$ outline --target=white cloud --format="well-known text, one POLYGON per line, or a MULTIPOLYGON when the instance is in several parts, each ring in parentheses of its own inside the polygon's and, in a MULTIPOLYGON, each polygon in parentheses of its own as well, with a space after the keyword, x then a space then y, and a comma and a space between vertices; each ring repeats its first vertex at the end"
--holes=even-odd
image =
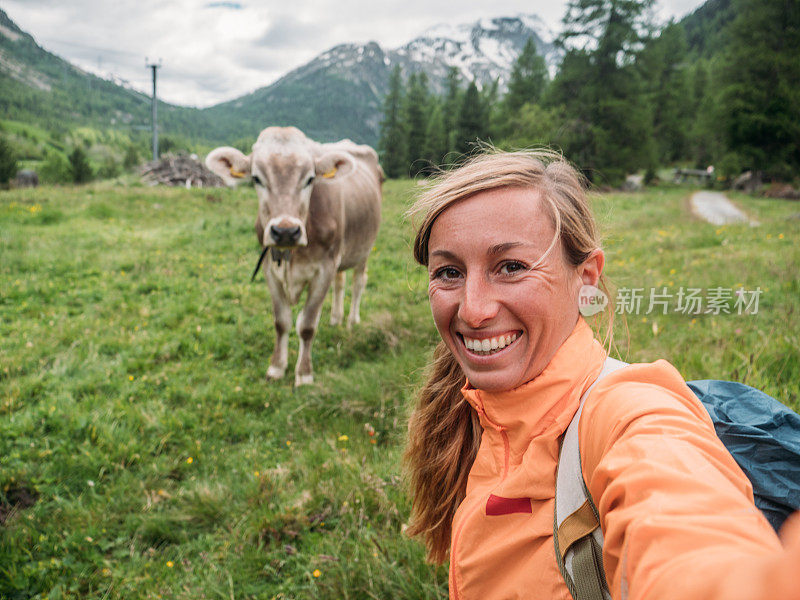
MULTIPOLYGON (((159 76, 159 97, 171 103, 196 106, 207 106, 242 95, 270 83, 338 43, 376 41, 386 48, 398 47, 439 22, 464 23, 487 17, 537 13, 552 29, 557 30, 567 2, 533 3, 526 0, 463 0, 456 4, 439 0, 388 0, 379 3, 371 0, 295 0, 288 2, 249 0, 118 0, 114 3, 97 0, 4 0, 3 8, 22 29, 33 35, 40 45, 91 72, 122 77, 141 91, 150 91, 150 73, 145 67, 145 58, 163 60, 159 76)), ((658 6, 659 17, 681 16, 697 7, 703 0, 670 0, 658 6)))

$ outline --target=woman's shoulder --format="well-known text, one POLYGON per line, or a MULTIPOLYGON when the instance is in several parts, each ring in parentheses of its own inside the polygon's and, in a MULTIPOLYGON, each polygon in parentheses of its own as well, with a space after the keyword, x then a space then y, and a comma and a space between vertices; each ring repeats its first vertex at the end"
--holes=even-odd
POLYGON ((595 385, 585 402, 579 429, 580 444, 582 448, 607 449, 615 440, 636 428, 649 431, 684 429, 714 435, 713 423, 703 405, 692 392, 677 369, 665 359, 649 363, 631 364, 608 375, 595 385))
POLYGON ((662 359, 651 363, 638 363, 630 364, 611 373, 598 381, 586 399, 583 414, 593 419, 605 417, 617 419, 631 413, 636 414, 662 410, 687 409, 700 415, 707 415, 699 401, 689 388, 678 370, 668 361, 662 359))

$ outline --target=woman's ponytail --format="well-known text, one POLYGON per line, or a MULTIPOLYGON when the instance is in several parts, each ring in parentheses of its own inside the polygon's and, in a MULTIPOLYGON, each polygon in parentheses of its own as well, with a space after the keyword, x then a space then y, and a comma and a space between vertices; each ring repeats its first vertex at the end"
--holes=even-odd
POLYGON ((481 428, 476 414, 460 393, 466 379, 455 358, 444 343, 440 342, 434 351, 433 362, 426 382, 418 397, 418 402, 409 422, 408 442, 404 458, 413 501, 411 518, 407 531, 408 535, 422 537, 428 550, 428 560, 438 564, 444 563, 448 555, 453 518, 458 507, 465 496, 468 475, 480 443, 481 428))

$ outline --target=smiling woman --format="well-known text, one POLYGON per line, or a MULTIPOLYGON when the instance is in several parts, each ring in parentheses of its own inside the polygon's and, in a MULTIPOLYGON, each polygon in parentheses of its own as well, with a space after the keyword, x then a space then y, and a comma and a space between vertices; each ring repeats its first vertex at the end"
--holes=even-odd
POLYGON ((636 598, 661 599, 800 598, 796 568, 800 561, 800 518, 783 527, 789 543, 784 550, 771 526, 755 505, 750 483, 717 437, 706 410, 672 365, 665 361, 627 366, 611 359, 579 311, 579 299, 588 287, 602 286, 603 255, 580 176, 561 156, 546 152, 480 154, 436 181, 410 211, 423 217, 414 245, 415 259, 429 271, 429 301, 441 340, 411 419, 405 459, 414 501, 408 534, 424 538, 432 562, 450 561, 449 591, 452 599, 561 598, 636 598), (562 440, 566 436, 580 448, 575 469, 583 505, 562 513, 562 477, 556 501, 556 475, 562 440), (583 569, 585 559, 602 567, 583 569))
POLYGON ((512 389, 538 375, 578 321, 577 291, 586 276, 591 284, 598 284, 604 262, 580 175, 555 152, 531 153, 496 153, 476 156, 460 168, 446 174, 417 201, 409 214, 423 217, 413 246, 416 261, 428 267, 430 302, 436 325, 443 340, 435 351, 430 375, 409 425, 410 436, 406 458, 415 495, 414 514, 408 533, 425 537, 431 560, 443 563, 450 549, 453 517, 465 494, 469 472, 480 445, 481 427, 477 414, 465 400, 462 390, 466 380, 482 390, 512 389), (574 290, 576 301, 568 301, 574 290))

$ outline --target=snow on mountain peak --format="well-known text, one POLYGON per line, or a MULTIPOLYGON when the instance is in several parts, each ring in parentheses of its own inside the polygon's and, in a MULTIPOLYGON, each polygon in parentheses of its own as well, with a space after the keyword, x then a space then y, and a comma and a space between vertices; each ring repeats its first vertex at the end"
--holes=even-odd
POLYGON ((554 35, 541 18, 535 15, 521 14, 513 17, 484 18, 470 23, 444 23, 433 26, 406 44, 387 53, 396 58, 396 62, 414 71, 426 71, 436 88, 437 80, 441 81, 450 67, 456 67, 464 80, 475 80, 480 86, 498 79, 501 89, 505 87, 514 62, 529 38, 533 38, 539 52, 553 68, 561 56, 553 43, 554 35))

